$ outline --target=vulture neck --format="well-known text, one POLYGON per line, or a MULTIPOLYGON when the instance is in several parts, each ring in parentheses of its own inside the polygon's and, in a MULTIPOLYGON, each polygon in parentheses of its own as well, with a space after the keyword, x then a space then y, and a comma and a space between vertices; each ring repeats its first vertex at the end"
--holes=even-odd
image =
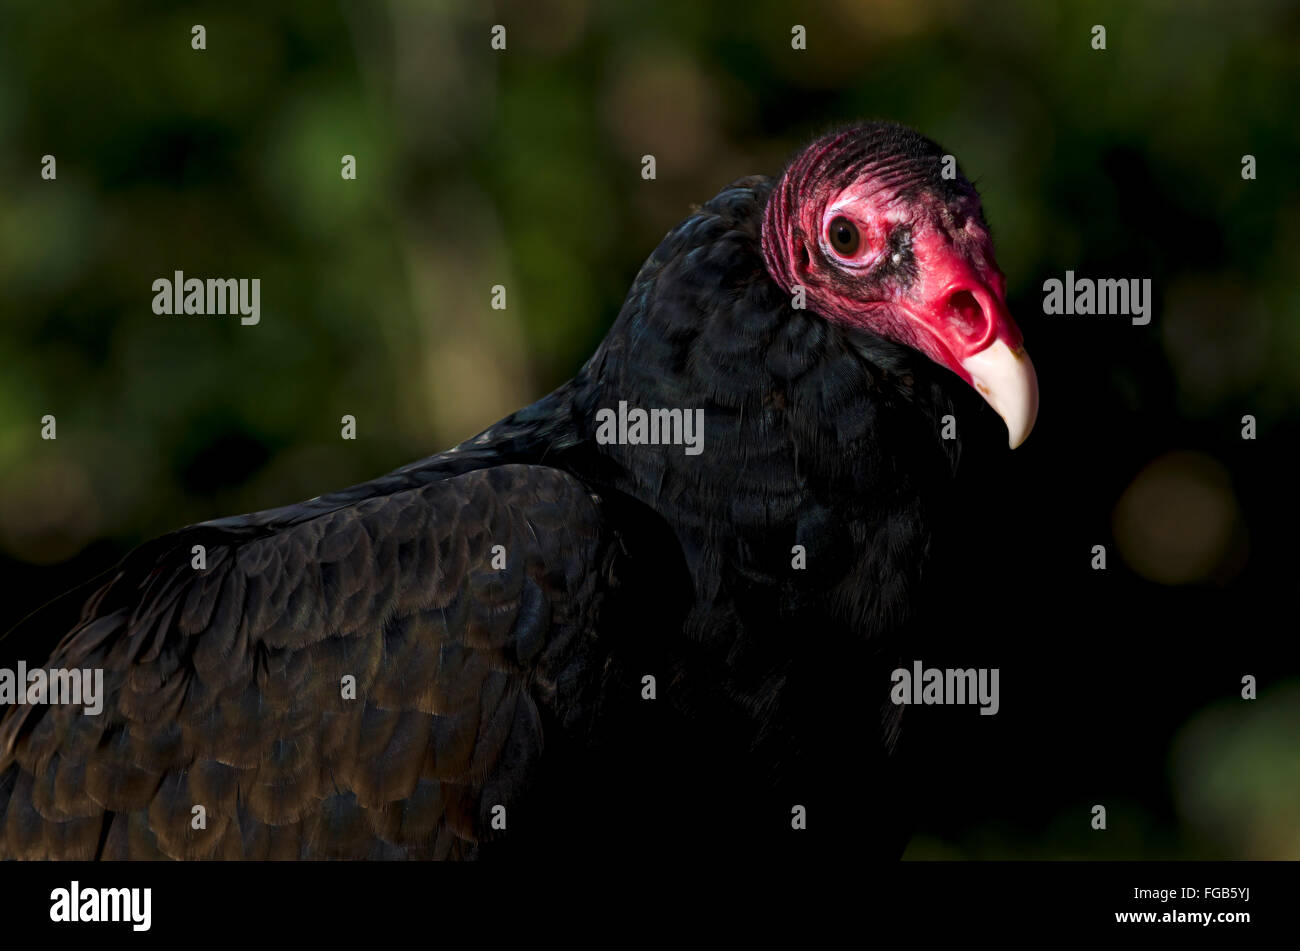
POLYGON ((768 179, 757 177, 734 183, 670 233, 643 266, 609 335, 569 387, 577 442, 586 448, 585 476, 617 489, 660 512, 682 535, 712 542, 770 536, 793 529, 812 502, 834 507, 953 475, 959 450, 957 439, 941 439, 942 417, 953 411, 947 389, 958 380, 914 351, 863 331, 845 329, 805 310, 797 310, 769 273, 762 246, 763 219, 773 185, 768 179))
POLYGON ((794 310, 765 267, 761 247, 762 213, 771 184, 752 178, 728 188, 667 236, 639 273, 615 325, 599 350, 565 390, 574 448, 560 464, 599 489, 634 500, 666 522, 680 548, 699 603, 722 606, 698 622, 697 636, 726 642, 745 637, 772 637, 774 651, 789 651, 788 630, 771 619, 806 615, 856 636, 889 627, 909 611, 907 581, 917 576, 929 541, 928 499, 944 496, 954 473, 959 442, 941 438, 942 416, 954 412, 947 391, 961 382, 914 351, 863 332, 844 330, 810 311, 794 310), (764 625, 746 619, 755 612, 770 612, 764 625), (802 550, 807 570, 792 567, 802 550))

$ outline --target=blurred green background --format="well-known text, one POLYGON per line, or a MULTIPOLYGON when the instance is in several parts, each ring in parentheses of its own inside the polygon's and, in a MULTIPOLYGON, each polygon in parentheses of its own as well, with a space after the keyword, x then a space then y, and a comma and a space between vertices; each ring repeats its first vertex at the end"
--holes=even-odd
POLYGON ((910 848, 909 857, 1300 857, 1300 668, 1295 657, 1294 454, 1300 351, 1300 196, 1296 90, 1300 88, 1300 11, 1294 3, 959 3, 946 0, 621 4, 571 0, 490 4, 427 2, 201 4, 5 0, 0 19, 0 561, 8 589, 4 627, 146 538, 194 521, 287 503, 366 479, 454 444, 567 379, 603 337, 636 270, 664 233, 731 179, 779 170, 794 149, 833 123, 878 116, 911 124, 953 151, 982 192, 1013 306, 1043 381, 1043 417, 1025 455, 1020 510, 1032 524, 1001 543, 1042 561, 1038 607, 1066 606, 1092 640, 1075 640, 1040 616, 995 644, 1024 659, 1027 671, 1070 665, 1087 700, 1049 689, 970 741, 989 755, 951 750, 955 770, 976 770, 980 789, 948 789, 910 848), (1042 282, 1072 268, 1079 276, 1151 277, 1157 289, 1154 322, 1042 316, 1042 282), (262 321, 153 315, 151 282, 179 268, 191 277, 260 277, 262 321), (1103 595, 1089 589, 1088 548, 1111 545, 1114 577, 1103 595), (1108 803, 1111 828, 1099 835, 1087 826, 1091 803, 1108 803), (1244 672, 1260 677, 1260 701, 1233 700, 1244 672), (1240 440, 1242 414, 1258 417, 1259 441, 1240 440), (358 418, 358 440, 339 439, 342 414, 358 418), (507 26, 507 50, 489 49, 491 26, 507 26), (57 417, 58 440, 39 439, 43 415, 57 417), (1242 155, 1257 156, 1258 180, 1241 179, 1242 155), (42 155, 57 157, 57 181, 41 180, 42 155), (357 156, 357 180, 340 178, 342 155, 357 156), (508 288, 507 310, 488 306, 496 283, 508 288), (792 25, 807 27, 808 49, 791 49, 792 25), (641 179, 642 155, 656 155, 657 180, 641 179), (1107 50, 1091 49, 1093 24, 1107 27, 1107 50), (193 24, 205 25, 207 50, 191 49, 193 24))

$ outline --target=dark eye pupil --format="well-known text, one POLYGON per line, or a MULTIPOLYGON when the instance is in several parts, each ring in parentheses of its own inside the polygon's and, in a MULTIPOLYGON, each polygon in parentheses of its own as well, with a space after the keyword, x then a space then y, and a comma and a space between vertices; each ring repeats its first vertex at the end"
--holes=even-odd
POLYGON ((851 255, 856 251, 859 243, 859 235, 856 227, 850 220, 843 216, 837 216, 831 223, 830 232, 831 242, 836 251, 844 255, 851 255))

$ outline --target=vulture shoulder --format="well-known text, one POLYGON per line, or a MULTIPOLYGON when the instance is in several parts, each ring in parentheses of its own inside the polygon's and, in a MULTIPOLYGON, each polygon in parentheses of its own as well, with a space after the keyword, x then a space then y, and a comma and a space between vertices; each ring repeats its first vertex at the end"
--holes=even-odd
MULTIPOLYGON (((143 546, 76 600, 79 618, 47 634, 67 632, 44 667, 103 670, 103 710, 94 716, 73 705, 15 705, 0 723, 0 858, 468 858, 495 835, 493 818, 524 795, 542 754, 544 722, 571 728, 589 714, 595 619, 605 544, 599 503, 582 482, 554 468, 517 464, 478 469, 425 482, 399 474, 300 506, 193 526, 143 546), (195 546, 203 546, 207 566, 195 569, 195 546)), ((59 614, 51 608, 24 622, 39 625, 59 614)))

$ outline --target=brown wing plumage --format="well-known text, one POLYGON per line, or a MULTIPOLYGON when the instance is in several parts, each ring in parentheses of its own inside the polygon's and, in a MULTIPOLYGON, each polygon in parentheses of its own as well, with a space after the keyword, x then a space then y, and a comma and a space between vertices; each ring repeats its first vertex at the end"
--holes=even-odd
POLYGON ((251 537, 186 529, 144 567, 130 561, 86 602, 81 618, 44 667, 104 669, 105 706, 97 717, 72 706, 15 706, 0 721, 0 858, 469 858, 492 834, 493 807, 509 807, 524 793, 543 750, 542 716, 581 717, 582 698, 566 694, 590 660, 596 587, 603 548, 598 504, 578 480, 550 468, 510 464, 358 501, 251 537), (208 540, 205 570, 191 568, 191 546, 208 540), (197 806, 203 807, 206 828, 195 828, 197 806), (348 676, 355 678, 355 700, 344 691, 348 676))

